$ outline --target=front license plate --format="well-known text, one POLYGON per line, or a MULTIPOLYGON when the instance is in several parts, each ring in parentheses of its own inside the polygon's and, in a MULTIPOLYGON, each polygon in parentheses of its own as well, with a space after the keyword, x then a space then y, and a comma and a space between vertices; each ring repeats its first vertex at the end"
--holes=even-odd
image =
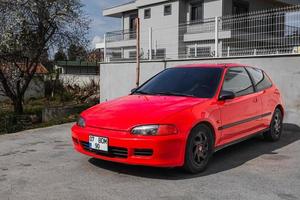
POLYGON ((103 137, 99 137, 90 135, 89 138, 89 147, 92 149, 96 150, 105 151, 107 152, 108 150, 108 138, 103 137))

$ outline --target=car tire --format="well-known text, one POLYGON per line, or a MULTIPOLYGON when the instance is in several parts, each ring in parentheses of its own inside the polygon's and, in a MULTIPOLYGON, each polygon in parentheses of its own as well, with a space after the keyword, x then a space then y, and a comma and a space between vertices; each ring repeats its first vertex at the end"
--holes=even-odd
POLYGON ((186 172, 193 173, 193 174, 203 172, 207 167, 212 156, 213 152, 213 145, 214 143, 212 130, 207 126, 203 124, 201 124, 194 128, 190 134, 187 141, 185 155, 185 159, 184 168, 186 172))
POLYGON ((274 142, 279 140, 282 134, 283 124, 283 115, 281 110, 277 108, 276 109, 273 115, 269 130, 263 134, 265 140, 274 142))

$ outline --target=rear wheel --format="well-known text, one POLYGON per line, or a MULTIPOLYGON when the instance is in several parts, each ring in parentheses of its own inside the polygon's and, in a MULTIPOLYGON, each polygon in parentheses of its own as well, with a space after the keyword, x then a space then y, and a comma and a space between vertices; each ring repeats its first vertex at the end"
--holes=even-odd
POLYGON ((273 116, 270 126, 270 130, 264 133, 264 138, 269 141, 278 141, 280 138, 282 133, 283 125, 283 115, 280 109, 277 108, 274 113, 273 116))
POLYGON ((185 159, 184 168, 185 170, 191 173, 198 173, 203 172, 206 168, 212 155, 213 151, 213 140, 212 133, 211 129, 207 126, 203 124, 196 127, 191 133, 188 138, 187 144, 186 147, 185 159))

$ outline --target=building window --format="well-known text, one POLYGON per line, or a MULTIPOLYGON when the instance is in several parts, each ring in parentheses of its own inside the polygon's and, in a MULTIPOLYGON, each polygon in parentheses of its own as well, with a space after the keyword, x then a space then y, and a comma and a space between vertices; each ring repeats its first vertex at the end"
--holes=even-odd
POLYGON ((157 49, 156 52, 156 59, 165 59, 166 55, 166 49, 157 49))
POLYGON ((211 55, 211 48, 209 47, 197 47, 195 50, 195 47, 190 47, 189 50, 189 57, 210 57, 211 55), (196 52, 194 51, 197 50, 196 52))
POLYGON ((135 59, 136 57, 136 51, 130 51, 129 54, 129 58, 131 59, 135 59))
POLYGON ((164 8, 164 16, 171 15, 172 13, 172 6, 170 3, 169 5, 165 5, 164 8))
POLYGON ((148 19, 151 18, 151 9, 145 9, 144 12, 144 19, 148 19))
POLYGON ((240 0, 237 0, 233 1, 233 10, 232 8, 233 13, 231 13, 235 15, 237 14, 241 14, 248 13, 249 11, 249 3, 245 1, 240 0))
POLYGON ((200 1, 200 3, 197 3, 191 4, 191 21, 198 21, 203 19, 203 5, 200 1))

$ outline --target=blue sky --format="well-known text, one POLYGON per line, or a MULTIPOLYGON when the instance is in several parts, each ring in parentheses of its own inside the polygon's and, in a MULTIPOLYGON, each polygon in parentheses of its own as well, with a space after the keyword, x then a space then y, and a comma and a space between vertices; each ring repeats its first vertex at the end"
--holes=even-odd
POLYGON ((82 2, 85 6, 84 9, 87 15, 90 17, 92 21, 90 25, 91 30, 90 28, 89 38, 91 41, 91 48, 93 48, 95 43, 100 41, 103 37, 104 33, 108 31, 112 31, 121 29, 121 23, 119 19, 112 18, 108 17, 103 17, 102 14, 103 9, 111 7, 117 5, 125 3, 131 1, 129 0, 82 0, 82 2))

